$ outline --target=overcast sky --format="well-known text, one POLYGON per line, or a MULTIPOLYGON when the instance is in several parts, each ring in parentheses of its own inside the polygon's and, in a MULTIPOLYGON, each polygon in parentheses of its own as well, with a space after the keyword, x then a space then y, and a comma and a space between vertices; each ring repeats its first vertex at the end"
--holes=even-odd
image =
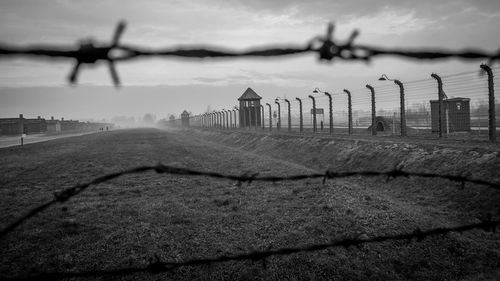
MULTIPOLYGON (((410 1, 400 0, 380 1, 360 0, 340 1, 324 0, 302 1, 275 1, 265 0, 243 1, 159 1, 115 0, 96 1, 48 0, 0 0, 0 42, 17 45, 36 44, 55 44, 74 47, 79 40, 89 38, 108 43, 118 20, 127 20, 127 27, 122 37, 123 43, 152 47, 162 47, 203 44, 240 49, 256 46, 289 44, 302 45, 313 37, 324 34, 328 21, 336 24, 335 39, 345 39, 355 27, 361 32, 357 42, 371 45, 414 48, 431 47, 458 49, 472 47, 492 51, 500 49, 500 0, 470 0, 410 1)), ((237 98, 250 86, 268 103, 278 96, 305 97, 316 87, 332 92, 338 92, 345 88, 362 88, 367 83, 379 86, 377 79, 382 73, 406 81, 428 78, 431 73, 447 74, 478 69, 480 61, 441 60, 421 62, 396 58, 377 58, 369 65, 359 62, 346 62, 320 63, 313 54, 274 59, 228 59, 190 60, 167 58, 146 59, 120 63, 117 67, 123 84, 121 89, 114 89, 105 64, 83 69, 77 87, 68 86, 66 78, 72 66, 72 62, 63 60, 53 61, 41 59, 0 59, 0 117, 12 117, 24 112, 24 116, 63 117, 68 119, 99 118, 110 118, 117 115, 141 116, 151 112, 161 119, 169 113, 179 114, 185 109, 194 113, 204 112, 208 106, 213 109, 229 108, 237 104, 237 98)))

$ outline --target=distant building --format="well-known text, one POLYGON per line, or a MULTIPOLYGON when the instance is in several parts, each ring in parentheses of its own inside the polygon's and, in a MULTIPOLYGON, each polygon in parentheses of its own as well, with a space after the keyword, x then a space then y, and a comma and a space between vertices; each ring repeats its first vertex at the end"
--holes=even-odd
POLYGON ((11 135, 32 134, 43 133, 47 131, 46 123, 44 118, 43 120, 39 115, 37 119, 27 119, 22 116, 24 115, 20 113, 19 118, 0 118, 0 135, 11 135))
POLYGON ((240 127, 261 126, 261 106, 260 101, 262 98, 255 91, 250 88, 246 88, 248 89, 238 98, 240 106, 239 115, 239 121, 240 127))
POLYGON ((181 121, 182 127, 189 127, 190 124, 189 123, 190 119, 189 121, 189 113, 185 110, 184 110, 181 115, 181 121))
POLYGON ((52 116, 50 120, 46 120, 47 128, 47 132, 52 133, 57 133, 61 132, 61 125, 60 121, 56 119, 52 116))

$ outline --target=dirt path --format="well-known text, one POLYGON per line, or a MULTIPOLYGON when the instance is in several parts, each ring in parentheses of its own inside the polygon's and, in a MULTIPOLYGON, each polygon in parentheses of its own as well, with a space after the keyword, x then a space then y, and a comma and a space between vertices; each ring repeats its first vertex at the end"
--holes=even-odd
MULTIPOLYGON (((41 142, 55 140, 55 139, 79 136, 96 133, 97 132, 79 132, 77 133, 43 134, 27 135, 23 140, 24 145, 41 142)), ((19 136, 11 137, 13 136, 2 136, 0 139, 0 148, 10 147, 15 146, 20 146, 21 141, 19 136)))
MULTIPOLYGON (((158 175, 152 172, 117 179, 90 189, 66 203, 50 209, 24 224, 1 241, 0 276, 19 276, 27 272, 78 271, 121 268, 131 266, 147 266, 150 258, 156 256, 163 261, 179 261, 260 250, 324 243, 332 239, 410 232, 417 227, 426 228, 460 223, 476 219, 465 215, 453 199, 447 204, 438 204, 451 194, 457 194, 456 187, 451 184, 431 194, 432 183, 411 179, 401 179, 388 184, 378 179, 365 180, 356 178, 339 181, 329 181, 324 185, 319 181, 286 182, 273 184, 257 183, 239 186, 235 182, 198 177, 158 175), (411 187, 429 186, 423 193, 411 187)), ((110 132, 35 144, 21 148, 0 149, 0 227, 4 226, 33 206, 50 199, 53 192, 110 172, 160 162, 171 165, 234 174, 249 172, 278 175, 308 173, 315 171, 297 162, 275 159, 267 155, 257 155, 174 131, 140 129, 110 132)), ((472 276, 493 277, 500 264, 500 244, 498 234, 479 232, 449 235, 412 243, 382 243, 347 249, 343 248, 267 259, 267 268, 255 262, 229 262, 218 265, 187 268, 161 275, 132 275, 125 278, 188 280, 193 279, 232 280, 236 279, 293 280, 316 279, 371 280, 455 280, 472 276)), ((480 194, 476 200, 484 199, 489 194, 480 194)))

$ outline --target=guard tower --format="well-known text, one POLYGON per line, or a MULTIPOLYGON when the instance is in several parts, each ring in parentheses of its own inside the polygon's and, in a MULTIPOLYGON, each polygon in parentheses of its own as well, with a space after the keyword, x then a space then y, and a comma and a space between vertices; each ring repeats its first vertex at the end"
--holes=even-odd
POLYGON ((248 89, 238 98, 240 106, 239 115, 239 121, 240 127, 247 127, 256 126, 261 127, 261 106, 260 101, 262 98, 254 91, 250 88, 246 88, 248 89))
POLYGON ((174 115, 170 115, 169 120, 169 121, 171 125, 175 125, 175 116, 174 115))
POLYGON ((181 121, 182 127, 189 127, 189 114, 185 109, 181 114, 181 121))

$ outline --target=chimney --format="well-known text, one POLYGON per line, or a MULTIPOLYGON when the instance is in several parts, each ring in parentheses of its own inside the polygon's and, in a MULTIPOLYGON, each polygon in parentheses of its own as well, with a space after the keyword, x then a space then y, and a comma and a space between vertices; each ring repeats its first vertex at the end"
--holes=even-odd
POLYGON ((64 121, 64 117, 61 117, 61 121, 64 121))
POLYGON ((52 122, 54 119, 54 117, 52 115, 51 118, 52 122))
POLYGON ((23 119, 23 114, 19 114, 19 118, 22 119, 23 119))
POLYGON ((38 116, 37 119, 40 120, 41 118, 41 116, 38 116))

